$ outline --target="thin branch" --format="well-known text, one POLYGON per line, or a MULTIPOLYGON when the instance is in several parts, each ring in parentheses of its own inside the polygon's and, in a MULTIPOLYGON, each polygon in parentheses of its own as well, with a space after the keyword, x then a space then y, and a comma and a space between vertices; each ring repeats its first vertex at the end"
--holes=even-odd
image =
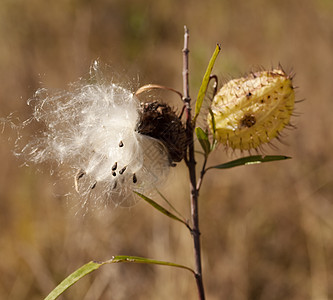
POLYGON ((184 95, 183 99, 185 103, 188 103, 188 107, 187 108, 189 109, 190 98, 189 93, 189 58, 188 60, 189 54, 188 42, 189 40, 189 31, 185 25, 184 28, 184 32, 185 30, 184 37, 184 47, 182 51, 183 53, 183 73, 182 71, 183 79, 183 95, 184 95))
POLYGON ((210 77, 209 81, 213 80, 215 81, 213 85, 213 95, 212 99, 214 98, 217 93, 218 83, 218 79, 217 75, 210 75, 210 77))
POLYGON ((195 266, 195 276, 199 297, 200 300, 205 300, 205 295, 202 277, 201 254, 199 223, 198 200, 198 191, 196 187, 196 166, 194 146, 194 128, 191 116, 191 108, 190 104, 191 100, 189 93, 189 49, 188 45, 189 39, 189 32, 185 25, 183 56, 183 96, 184 94, 183 100, 185 105, 186 119, 186 131, 188 143, 188 152, 185 161, 189 171, 190 183, 191 207, 192 229, 192 235, 194 244, 195 266))

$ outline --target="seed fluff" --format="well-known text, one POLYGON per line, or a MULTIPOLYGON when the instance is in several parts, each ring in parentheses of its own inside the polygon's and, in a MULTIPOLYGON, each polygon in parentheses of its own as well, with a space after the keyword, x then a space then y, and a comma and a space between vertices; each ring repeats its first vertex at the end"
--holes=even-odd
POLYGON ((70 86, 68 91, 51 92, 44 88, 39 89, 27 103, 34 108, 32 117, 24 122, 22 128, 36 122, 43 128, 23 147, 17 150, 18 155, 23 156, 26 161, 35 163, 54 162, 59 166, 70 167, 67 176, 73 177, 73 185, 75 190, 80 196, 83 209, 87 205, 113 202, 116 205, 129 205, 133 200, 133 190, 143 193, 148 193, 155 187, 165 181, 171 164, 168 151, 163 143, 156 139, 138 132, 137 128, 140 117, 140 103, 133 93, 126 89, 111 82, 106 83, 99 79, 86 82, 81 81, 70 86))

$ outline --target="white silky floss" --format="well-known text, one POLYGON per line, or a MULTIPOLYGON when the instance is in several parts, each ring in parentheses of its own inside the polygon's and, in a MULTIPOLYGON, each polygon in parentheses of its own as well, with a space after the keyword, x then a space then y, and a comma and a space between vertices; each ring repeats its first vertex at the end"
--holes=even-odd
POLYGON ((46 89, 39 89, 29 104, 35 103, 33 116, 27 123, 35 121, 46 124, 46 130, 41 132, 40 136, 33 139, 21 152, 30 161, 38 163, 54 159, 59 165, 67 165, 75 170, 75 187, 77 191, 83 198, 83 205, 93 202, 95 204, 112 201, 115 205, 126 204, 133 195, 133 190, 143 193, 147 193, 164 181, 168 173, 170 165, 167 150, 162 143, 157 140, 139 133, 136 130, 139 119, 139 101, 131 92, 115 84, 97 84, 91 84, 74 86, 73 91, 62 91, 50 95, 46 89))

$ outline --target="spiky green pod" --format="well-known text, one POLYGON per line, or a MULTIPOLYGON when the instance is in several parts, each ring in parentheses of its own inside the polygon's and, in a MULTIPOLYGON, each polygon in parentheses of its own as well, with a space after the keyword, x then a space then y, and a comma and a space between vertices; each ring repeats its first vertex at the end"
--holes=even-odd
MULTIPOLYGON (((223 86, 215 96, 212 102, 211 107, 215 122, 215 136, 218 141, 223 144, 234 149, 248 150, 260 147, 262 144, 267 143, 278 136, 282 129, 288 125, 294 108, 295 96, 291 78, 282 69, 275 69, 271 71, 263 71, 252 73, 247 77, 232 80, 223 86)), ((212 117, 209 113, 208 121, 211 131, 213 131, 212 117)))

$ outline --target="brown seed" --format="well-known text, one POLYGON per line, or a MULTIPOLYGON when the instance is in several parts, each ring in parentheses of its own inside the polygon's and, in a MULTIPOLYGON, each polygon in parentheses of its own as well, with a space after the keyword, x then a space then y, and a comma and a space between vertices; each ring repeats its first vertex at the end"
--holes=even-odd
POLYGON ((112 167, 112 171, 115 171, 117 168, 117 163, 116 161, 112 167))
POLYGON ((125 171, 127 167, 128 166, 126 166, 122 168, 119 172, 120 175, 122 175, 125 171))
POLYGON ((96 181, 92 184, 91 189, 91 190, 95 188, 97 184, 97 181, 96 181))
POLYGON ((135 172, 133 175, 133 183, 136 183, 137 182, 137 178, 135 172))
POLYGON ((78 170, 78 171, 75 176, 74 181, 75 190, 79 193, 79 189, 78 184, 79 179, 80 179, 87 173, 82 169, 78 170))
POLYGON ((81 178, 86 174, 85 171, 84 171, 81 169, 77 172, 76 177, 77 180, 81 178))

